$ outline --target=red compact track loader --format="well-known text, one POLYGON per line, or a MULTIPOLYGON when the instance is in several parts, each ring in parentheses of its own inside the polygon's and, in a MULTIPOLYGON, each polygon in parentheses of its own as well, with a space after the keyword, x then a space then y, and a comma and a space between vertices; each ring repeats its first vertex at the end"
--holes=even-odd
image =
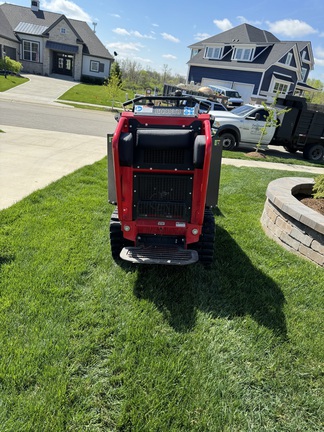
POLYGON ((125 103, 125 111, 119 116, 115 133, 108 136, 108 201, 118 205, 112 214, 110 224, 110 240, 112 256, 116 260, 121 258, 134 263, 151 264, 184 265, 200 261, 206 265, 212 264, 215 235, 215 221, 212 209, 217 205, 221 160, 221 146, 213 138, 211 132, 211 117, 207 114, 199 114, 199 102, 192 97, 181 96, 139 97, 125 103), (132 109, 126 109, 130 104, 132 109))

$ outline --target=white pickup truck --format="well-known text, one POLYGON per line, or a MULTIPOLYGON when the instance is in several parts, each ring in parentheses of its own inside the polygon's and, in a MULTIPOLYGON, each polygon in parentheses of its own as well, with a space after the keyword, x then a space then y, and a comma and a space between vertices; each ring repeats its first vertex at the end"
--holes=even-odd
POLYGON ((298 96, 287 95, 277 99, 277 105, 273 108, 276 112, 280 111, 285 113, 279 115, 278 120, 274 115, 274 121, 275 125, 267 125, 265 120, 269 114, 267 109, 260 105, 245 105, 236 108, 231 111, 210 111, 209 114, 213 115, 214 121, 212 127, 216 137, 220 139, 223 149, 229 150, 233 150, 241 144, 245 144, 254 146, 258 144, 262 133, 262 129, 266 125, 266 127, 266 133, 263 133, 261 144, 263 146, 270 144, 284 147, 288 152, 293 153, 297 151, 302 151, 304 158, 316 162, 322 162, 324 158, 324 106, 314 106, 308 105, 306 99, 298 96))
MULTIPOLYGON (((239 146, 239 144, 251 144, 255 146, 259 141, 261 136, 262 130, 266 123, 266 119, 268 115, 268 111, 261 105, 251 105, 247 104, 233 109, 232 111, 210 111, 209 114, 213 116, 215 119, 212 127, 219 137, 224 150, 232 150, 239 146)), ((274 126, 268 126, 261 140, 263 145, 267 145, 272 141, 276 127, 274 126)))

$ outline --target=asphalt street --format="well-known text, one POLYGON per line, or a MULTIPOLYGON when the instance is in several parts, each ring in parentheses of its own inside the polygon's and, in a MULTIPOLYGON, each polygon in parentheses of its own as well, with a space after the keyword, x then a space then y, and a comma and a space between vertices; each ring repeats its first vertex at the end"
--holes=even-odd
POLYGON ((59 79, 32 75, 29 82, 0 94, 0 165, 0 209, 7 208, 36 190, 42 188, 64 176, 86 165, 92 164, 106 156, 107 152, 107 132, 113 132, 116 123, 112 114, 103 112, 76 109, 59 104, 56 99, 76 83, 59 79))
MULTIPOLYGON (((70 88, 77 83, 56 78, 31 75, 27 83, 0 94, 0 151, 0 210, 9 207, 34 191, 42 188, 68 174, 86 165, 92 164, 106 156, 107 133, 113 132, 116 124, 114 116, 110 113, 68 108, 58 103, 57 98, 70 88)), ((262 162, 253 160, 249 161, 223 158, 221 164, 229 164, 241 167, 245 166, 320 174, 324 174, 324 168, 262 162)))

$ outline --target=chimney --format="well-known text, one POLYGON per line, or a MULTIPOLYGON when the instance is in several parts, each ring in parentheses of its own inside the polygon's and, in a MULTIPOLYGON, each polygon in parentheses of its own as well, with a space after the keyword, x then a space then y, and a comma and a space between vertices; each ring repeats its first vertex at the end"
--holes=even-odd
POLYGON ((36 12, 39 11, 40 7, 40 1, 38 0, 31 0, 31 10, 36 12))

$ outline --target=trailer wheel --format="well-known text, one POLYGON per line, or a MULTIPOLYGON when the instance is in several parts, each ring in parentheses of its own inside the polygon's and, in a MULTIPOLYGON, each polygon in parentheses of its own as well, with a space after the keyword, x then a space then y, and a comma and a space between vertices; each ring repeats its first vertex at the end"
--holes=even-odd
POLYGON ((236 145, 236 141, 234 135, 230 133, 223 133, 220 137, 220 143, 222 146, 224 150, 232 150, 234 149, 236 145))
POLYGON ((215 231, 215 221, 213 213, 210 209, 206 209, 205 212, 203 225, 201 234, 197 243, 190 244, 189 248, 197 251, 199 256, 199 260, 204 266, 208 266, 212 264, 213 260, 214 253, 215 231))
POLYGON ((303 152, 303 156, 304 158, 315 162, 320 161, 324 158, 324 147, 322 144, 316 143, 318 144, 314 144, 306 145, 303 152))
POLYGON ((111 216, 110 221, 110 237, 111 253, 114 260, 120 259, 120 253, 124 246, 131 246, 133 243, 123 237, 123 233, 121 227, 121 223, 118 217, 118 211, 119 210, 115 209, 111 216))

